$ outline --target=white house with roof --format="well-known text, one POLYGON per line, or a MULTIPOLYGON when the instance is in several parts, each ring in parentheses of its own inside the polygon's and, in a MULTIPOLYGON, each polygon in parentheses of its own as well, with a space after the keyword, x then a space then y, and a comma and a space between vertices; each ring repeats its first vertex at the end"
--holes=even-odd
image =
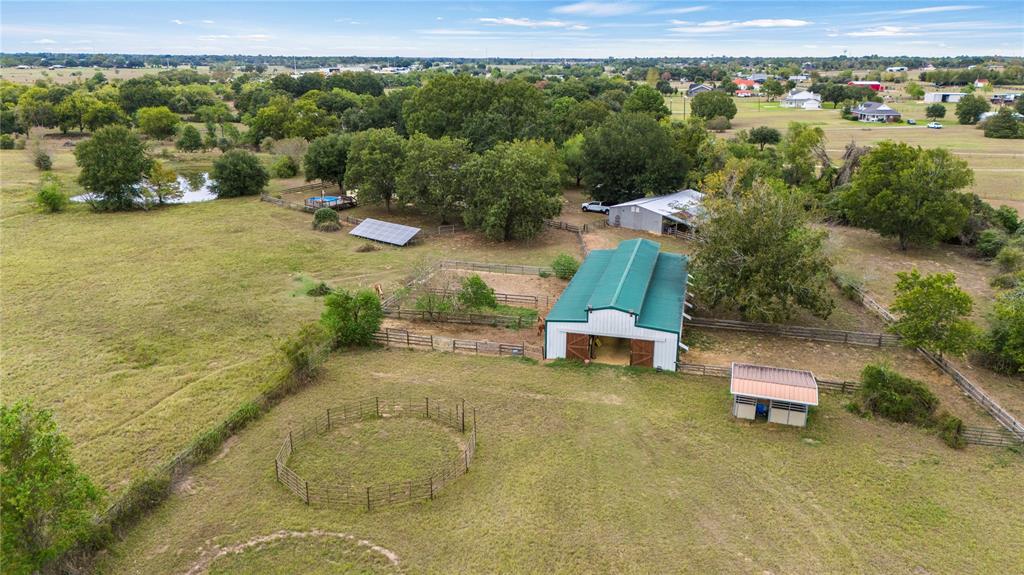
POLYGON ((780 107, 789 108, 795 108, 807 110, 821 110, 821 95, 805 90, 795 90, 791 92, 780 101, 780 107))
POLYGON ((702 201, 705 195, 690 188, 666 195, 641 198, 609 207, 608 218, 609 225, 659 234, 671 229, 694 227, 694 220, 703 213, 702 201))
POLYGON ((850 110, 850 113, 860 121, 865 122, 880 122, 885 123, 901 121, 901 114, 897 111, 883 103, 869 101, 858 105, 850 110))

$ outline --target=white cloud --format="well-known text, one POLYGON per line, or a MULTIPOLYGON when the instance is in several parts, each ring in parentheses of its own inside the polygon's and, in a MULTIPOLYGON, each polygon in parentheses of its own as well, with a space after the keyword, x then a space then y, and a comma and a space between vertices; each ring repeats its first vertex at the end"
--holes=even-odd
POLYGON ((618 16, 635 13, 641 11, 644 7, 638 4, 627 2, 599 2, 583 1, 575 3, 559 6, 552 9, 554 13, 599 17, 605 17, 618 16))
POLYGON ((694 22, 683 20, 674 19, 670 21, 671 24, 679 26, 690 25, 694 22))
POLYGON ((38 44, 45 45, 54 44, 58 43, 56 41, 48 38, 41 38, 43 39, 39 39, 32 42, 34 44, 38 44))
POLYGON ((264 34, 247 34, 239 35, 217 34, 212 35, 205 35, 199 36, 199 40, 231 40, 254 41, 266 41, 274 38, 270 35, 264 34))
POLYGON ((981 6, 971 5, 948 5, 944 6, 936 6, 912 9, 900 10, 893 12, 895 14, 921 14, 947 12, 971 10, 981 8, 981 6))
POLYGON ((759 28, 763 29, 774 28, 794 28, 808 26, 814 22, 796 19, 754 19, 745 21, 734 21, 720 20, 700 22, 695 26, 669 28, 674 32, 702 34, 708 34, 721 33, 740 29, 759 28))
POLYGON ((556 20, 534 20, 527 18, 506 18, 478 18, 480 22, 485 24, 507 26, 533 28, 562 28, 570 30, 587 30, 586 26, 564 22, 556 20))
POLYGON ((472 36, 483 35, 484 32, 476 30, 458 29, 437 28, 433 29, 417 30, 422 34, 444 36, 472 36))
POLYGON ((185 22, 179 19, 173 19, 169 21, 177 25, 183 25, 184 23, 185 22))
POLYGON ((915 36, 920 34, 905 27, 895 26, 880 26, 854 32, 849 32, 844 35, 854 37, 894 37, 915 36))
POLYGON ((439 16, 435 18, 436 21, 440 21, 444 20, 444 18, 439 16))
POLYGON ((353 19, 351 18, 338 18, 334 20, 334 21, 338 23, 347 23, 353 25, 357 25, 361 24, 361 22, 353 19))
POLYGON ((212 24, 216 23, 212 20, 205 19, 201 21, 204 24, 212 24))
POLYGON ((708 9, 708 6, 689 6, 691 7, 671 8, 657 9, 649 11, 648 14, 659 15, 673 15, 686 14, 703 11, 708 9))

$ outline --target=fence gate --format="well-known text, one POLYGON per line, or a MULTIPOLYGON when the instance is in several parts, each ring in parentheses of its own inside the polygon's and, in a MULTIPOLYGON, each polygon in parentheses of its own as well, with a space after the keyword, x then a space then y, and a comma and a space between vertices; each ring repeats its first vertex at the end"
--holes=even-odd
POLYGON ((630 346, 630 365, 644 367, 653 367, 654 341, 638 339, 632 339, 630 346))
POLYGON ((566 333, 566 358, 582 361, 586 361, 590 359, 590 336, 586 334, 570 333, 566 333))

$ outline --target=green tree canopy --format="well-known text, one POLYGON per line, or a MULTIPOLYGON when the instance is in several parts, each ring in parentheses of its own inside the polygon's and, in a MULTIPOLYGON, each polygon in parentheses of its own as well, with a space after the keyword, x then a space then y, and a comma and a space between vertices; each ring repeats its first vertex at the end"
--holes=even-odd
POLYGON ((778 144, 781 140, 781 134, 777 129, 764 126, 753 128, 749 134, 749 142, 759 145, 759 149, 763 150, 765 145, 773 145, 778 144))
POLYGON ((799 186, 805 185, 815 180, 817 172, 818 162, 816 151, 823 146, 825 139, 823 128, 805 123, 791 122, 780 147, 783 163, 783 178, 788 185, 799 186))
POLYGON ((990 105, 986 99, 982 96, 972 94, 968 94, 960 99, 956 106, 956 115, 960 124, 974 125, 978 122, 981 114, 990 110, 990 105))
POLYGON ((345 175, 345 185, 349 188, 358 188, 358 198, 360 202, 371 204, 384 203, 389 212, 398 189, 397 179, 403 165, 405 141, 393 128, 367 130, 353 135, 350 145, 345 175))
POLYGON ((379 330, 384 315, 379 297, 373 291, 365 290, 354 292, 343 290, 328 294, 325 299, 325 309, 321 316, 321 322, 331 337, 335 347, 367 346, 372 344, 374 334, 379 330))
POLYGON ((737 111, 736 105, 732 98, 726 93, 721 91, 714 90, 697 94, 692 100, 692 112, 695 116, 708 120, 718 116, 724 117, 730 120, 736 115, 737 111))
POLYGON ((176 148, 183 151, 190 152, 199 150, 203 148, 203 142, 202 137, 197 128, 189 124, 185 124, 181 129, 177 140, 175 143, 176 148))
POLYGON ((583 144, 583 179, 591 196, 596 200, 619 203, 650 195, 658 195, 675 191, 686 181, 687 172, 691 164, 680 143, 674 136, 672 128, 661 124, 648 115, 624 112, 609 117, 605 122, 587 132, 583 144))
POLYGON ((210 177, 214 180, 211 186, 218 198, 225 198, 259 194, 263 191, 270 179, 269 174, 254 154, 244 150, 237 149, 228 151, 214 161, 210 177))
POLYGON ((438 139, 433 139, 423 134, 414 134, 406 144, 404 161, 398 177, 397 187, 399 196, 410 200, 427 213, 433 213, 440 217, 443 224, 447 224, 449 216, 465 201, 466 193, 464 167, 471 157, 468 140, 444 136, 438 139))
POLYGON ((744 319, 772 323, 789 320, 800 307, 819 317, 828 317, 835 307, 828 288, 831 263, 823 251, 827 233, 809 226, 802 196, 788 189, 779 182, 775 185, 758 180, 749 191, 734 197, 706 200, 707 215, 700 224, 699 247, 694 260, 697 294, 704 305, 738 310, 744 319))
POLYGON ((785 91, 785 87, 776 79, 767 79, 761 87, 761 93, 767 97, 768 101, 772 101, 777 97, 782 95, 785 91))
POLYGON ((1010 139, 1015 139, 1024 138, 1024 124, 1015 117, 1015 113, 1010 107, 1001 107, 995 115, 987 119, 984 123, 984 135, 989 138, 1010 139))
POLYGON ((165 106, 141 108, 136 112, 136 122, 141 132, 154 138, 161 139, 169 138, 175 134, 176 128, 180 120, 179 116, 165 106))
POLYGON ((1000 295, 989 315, 990 329, 984 340, 984 352, 990 366, 1003 373, 1018 374, 1024 371, 1024 291, 1018 290, 1000 295))
POLYGON ((906 250, 910 243, 929 244, 956 235, 962 228, 969 212, 960 200, 958 191, 973 182, 973 173, 964 161, 942 148, 924 149, 906 144, 883 141, 862 158, 860 169, 853 177, 851 186, 845 193, 841 202, 848 216, 854 224, 874 230, 886 237, 897 237, 901 250, 906 250))
POLYGON ((939 103, 935 103, 928 106, 925 111, 926 118, 939 119, 944 118, 946 114, 946 108, 943 104, 939 103))
POLYGON ((24 574, 35 573, 46 563, 58 557, 78 542, 88 538, 93 532, 93 516, 102 493, 78 467, 72 458, 70 441, 60 432, 50 412, 33 408, 29 403, 17 402, 11 405, 0 405, 0 498, 3 502, 0 513, 3 534, 2 547, 5 573, 24 574))
POLYGON ((303 158, 303 167, 306 180, 311 181, 315 179, 335 184, 342 190, 351 142, 351 135, 338 133, 316 138, 310 143, 303 158))
POLYGON ((973 307, 971 296, 956 286, 956 276, 952 273, 939 273, 923 276, 915 269, 910 272, 898 272, 895 290, 896 297, 890 309, 898 318, 890 327, 893 332, 901 336, 905 345, 912 348, 921 347, 940 354, 961 355, 972 348, 975 341, 976 329, 968 319, 973 307))
POLYGON ((584 142, 585 138, 583 134, 577 134, 564 142, 560 149, 561 158, 567 170, 569 176, 578 188, 581 184, 585 167, 584 158, 584 142))
POLYGON ((91 138, 77 145, 74 151, 77 165, 81 168, 78 181, 86 191, 92 195, 91 205, 98 209, 116 210, 131 209, 141 193, 137 185, 149 170, 152 163, 141 140, 126 127, 119 125, 112 125, 97 130, 91 138))
POLYGON ((659 120, 671 114, 670 111, 665 104, 663 95, 655 88, 648 85, 644 84, 635 88, 629 95, 624 102, 622 108, 624 112, 632 112, 648 114, 659 120))
POLYGON ((542 232, 544 220, 555 216, 561 211, 561 168, 557 153, 552 144, 540 141, 517 141, 501 144, 466 163, 465 172, 469 192, 463 216, 467 226, 481 230, 489 238, 502 241, 530 239, 542 232))

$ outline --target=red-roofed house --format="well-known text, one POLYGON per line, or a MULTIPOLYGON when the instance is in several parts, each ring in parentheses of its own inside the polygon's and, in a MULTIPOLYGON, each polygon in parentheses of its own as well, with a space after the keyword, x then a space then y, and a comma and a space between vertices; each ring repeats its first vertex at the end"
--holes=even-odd
POLYGON ((736 91, 734 95, 737 97, 744 98, 755 96, 753 91, 741 89, 736 91))
POLYGON ((980 89, 985 87, 989 85, 990 81, 986 79, 977 79, 973 84, 975 88, 980 89))
POLYGON ((738 88, 740 90, 745 90, 754 91, 759 90, 760 84, 753 80, 750 80, 737 78, 732 81, 738 88))

